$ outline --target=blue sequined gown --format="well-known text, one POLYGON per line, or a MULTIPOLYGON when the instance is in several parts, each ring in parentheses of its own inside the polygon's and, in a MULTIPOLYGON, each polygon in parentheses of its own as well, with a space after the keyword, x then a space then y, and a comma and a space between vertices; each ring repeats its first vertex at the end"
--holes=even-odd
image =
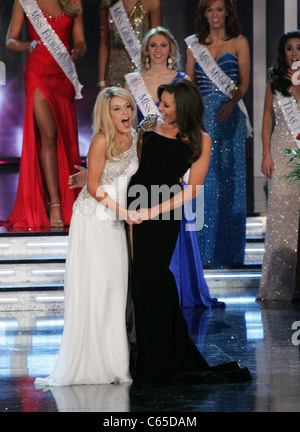
MULTIPOLYGON (((219 302, 216 298, 212 298, 211 296, 205 279, 195 231, 186 231, 185 228, 186 221, 183 214, 183 219, 181 224, 177 243, 171 260, 170 269, 174 275, 178 291, 180 306, 183 307, 201 307, 205 308, 216 307, 222 307, 226 306, 223 302, 219 302)), ((138 106, 137 107, 138 119, 139 123, 144 119, 143 115, 138 106)), ((178 72, 174 79, 182 78, 185 76, 185 72, 178 72)), ((155 105, 159 106, 159 102, 155 105)))
MULTIPOLYGON (((202 230, 197 232, 197 236, 202 263, 212 268, 222 268, 234 265, 242 265, 244 260, 246 229, 246 160, 245 151, 246 129, 246 117, 236 105, 227 121, 219 122, 215 119, 221 107, 226 104, 229 100, 211 81, 204 72, 200 65, 195 63, 196 83, 200 91, 205 106, 204 123, 208 133, 212 139, 212 149, 210 163, 204 185, 204 226, 202 230)), ((238 82, 238 66, 237 57, 233 54, 228 52, 220 56, 217 60, 218 64, 236 85, 238 82)))

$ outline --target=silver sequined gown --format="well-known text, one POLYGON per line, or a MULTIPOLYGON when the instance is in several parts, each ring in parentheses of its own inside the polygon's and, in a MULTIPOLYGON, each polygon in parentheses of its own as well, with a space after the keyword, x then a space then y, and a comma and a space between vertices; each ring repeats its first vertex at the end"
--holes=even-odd
MULTIPOLYGON (((131 382, 129 368, 129 351, 125 317, 128 283, 128 252, 125 222, 116 218, 115 214, 109 212, 90 195, 85 186, 80 193, 74 205, 69 234, 69 247, 66 264, 65 285, 65 305, 64 328, 56 366, 52 375, 46 378, 36 378, 35 385, 60 386, 76 384, 109 384, 113 382, 131 382)), ((135 138, 133 145, 121 158, 106 162, 100 184, 105 191, 117 202, 125 207, 128 183, 138 167, 135 138)))
MULTIPOLYGON (((272 180, 268 180, 268 198, 267 221, 265 244, 265 251, 262 270, 262 275, 258 297, 259 299, 291 301, 295 287, 295 279, 297 260, 297 249, 300 202, 300 192, 299 185, 287 182, 280 177, 286 174, 291 169, 287 162, 284 152, 285 148, 294 148, 295 144, 292 135, 289 130, 278 102, 277 95, 273 96, 273 106, 276 122, 276 126, 272 135, 270 145, 270 150, 275 165, 275 169, 272 180)), ((298 100, 298 107, 300 111, 300 103, 298 100)))

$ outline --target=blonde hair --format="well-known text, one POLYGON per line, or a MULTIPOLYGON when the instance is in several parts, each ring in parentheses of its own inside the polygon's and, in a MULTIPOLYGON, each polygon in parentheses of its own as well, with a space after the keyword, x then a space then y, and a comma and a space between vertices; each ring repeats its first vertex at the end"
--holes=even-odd
POLYGON ((61 10, 67 15, 71 16, 75 16, 83 11, 83 10, 75 5, 76 1, 72 0, 58 0, 61 10))
POLYGON ((151 29, 145 36, 142 42, 141 47, 141 71, 145 70, 146 63, 146 59, 148 56, 148 48, 151 37, 155 35, 161 35, 165 37, 169 44, 170 49, 169 56, 172 60, 172 69, 178 70, 180 58, 178 45, 174 37, 170 32, 170 31, 165 28, 159 25, 158 27, 151 29))
POLYGON ((116 141, 116 131, 115 126, 111 118, 110 113, 110 104, 111 100, 115 97, 120 97, 129 102, 131 106, 133 113, 133 120, 136 116, 137 110, 136 105, 130 93, 126 90, 122 88, 118 87, 107 87, 100 92, 97 97, 94 108, 93 113, 93 123, 92 127, 93 131, 92 138, 93 138, 99 133, 104 133, 106 142, 106 158, 110 159, 117 156, 121 151, 120 147, 116 141))

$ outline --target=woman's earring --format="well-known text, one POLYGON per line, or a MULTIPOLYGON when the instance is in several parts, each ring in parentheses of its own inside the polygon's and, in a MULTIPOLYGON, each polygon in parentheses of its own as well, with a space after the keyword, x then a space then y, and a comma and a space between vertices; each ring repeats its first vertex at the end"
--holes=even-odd
POLYGON ((171 69, 174 67, 172 65, 173 61, 171 57, 168 57, 168 62, 167 60, 168 64, 168 68, 171 69))
POLYGON ((145 68, 148 69, 150 68, 150 59, 148 55, 147 56, 145 60, 145 68))

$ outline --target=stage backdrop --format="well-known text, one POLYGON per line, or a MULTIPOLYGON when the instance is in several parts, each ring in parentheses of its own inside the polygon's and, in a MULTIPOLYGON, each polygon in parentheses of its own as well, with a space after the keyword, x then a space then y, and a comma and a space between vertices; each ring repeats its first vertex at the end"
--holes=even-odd
MULTIPOLYGON (((261 124, 267 68, 274 63, 277 40, 284 31, 298 27, 300 4, 300 0, 236 0, 235 4, 242 24, 242 32, 249 40, 252 64, 250 84, 249 89, 245 97, 245 101, 254 129, 254 137, 247 140, 247 167, 248 211, 252 212, 253 202, 253 178, 261 175, 260 171, 261 155, 261 124)), ((24 94, 23 73, 26 55, 9 51, 5 48, 5 39, 11 16, 13 4, 13 0, 1 0, 0 7, 0 161, 14 160, 18 161, 21 155, 22 141, 22 131, 24 107, 24 94)), ((79 141, 81 157, 85 157, 87 153, 91 134, 91 113, 97 92, 97 72, 99 41, 99 0, 83 0, 83 11, 85 34, 87 45, 87 51, 84 57, 77 62, 77 69, 80 81, 84 85, 83 92, 83 99, 76 101, 79 127, 79 141)), ((182 69, 185 69, 186 49, 183 39, 194 32, 193 22, 199 0, 161 0, 163 12, 163 23, 165 27, 169 28, 178 41, 182 57, 182 69)), ((26 25, 21 32, 25 41, 28 37, 26 25)))

